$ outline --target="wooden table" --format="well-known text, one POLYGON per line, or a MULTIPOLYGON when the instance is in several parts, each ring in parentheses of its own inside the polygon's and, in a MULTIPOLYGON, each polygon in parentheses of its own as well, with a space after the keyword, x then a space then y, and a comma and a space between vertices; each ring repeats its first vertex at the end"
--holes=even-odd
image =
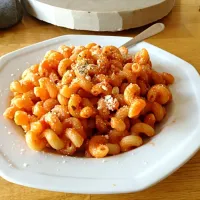
MULTIPOLYGON (((160 183, 144 191, 132 194, 110 195, 85 195, 69 194, 45 191, 24 187, 10 183, 1 178, 0 179, 0 200, 79 200, 98 200, 102 199, 107 200, 129 200, 133 199, 138 200, 142 199, 151 200, 181 200, 185 199, 195 200, 200 199, 200 151, 191 160, 175 173, 160 183)), ((148 42, 174 54, 191 63, 200 73, 200 0, 177 0, 173 11, 166 17, 160 21, 164 23, 166 27, 165 31, 147 40, 148 42)), ((25 46, 51 38, 62 35, 69 34, 91 34, 106 35, 129 36, 134 36, 147 27, 144 27, 137 29, 115 33, 97 33, 82 31, 76 31, 58 27, 39 21, 29 16, 25 16, 22 22, 11 29, 0 31, 0 56, 7 53, 25 46)))

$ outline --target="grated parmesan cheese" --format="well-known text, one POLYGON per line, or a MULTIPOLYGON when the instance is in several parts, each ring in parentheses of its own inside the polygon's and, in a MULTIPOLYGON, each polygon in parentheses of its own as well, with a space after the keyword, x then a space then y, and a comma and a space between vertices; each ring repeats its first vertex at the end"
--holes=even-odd
POLYGON ((101 110, 103 108, 99 105, 98 104, 97 110, 101 110))
POLYGON ((88 73, 88 70, 90 70, 90 67, 87 61, 79 63, 76 64, 78 65, 75 66, 77 70, 78 70, 80 74, 85 75, 89 74, 88 73))
POLYGON ((106 95, 104 100, 108 109, 111 111, 114 111, 115 107, 116 102, 117 104, 117 99, 112 97, 111 95, 106 95))
POLYGON ((108 139, 109 139, 109 135, 105 135, 105 138, 108 139))
POLYGON ((103 90, 107 91, 108 89, 104 84, 102 87, 103 90))
POLYGON ((91 79, 92 78, 88 75, 86 75, 85 79, 86 77, 86 80, 90 81, 91 79))

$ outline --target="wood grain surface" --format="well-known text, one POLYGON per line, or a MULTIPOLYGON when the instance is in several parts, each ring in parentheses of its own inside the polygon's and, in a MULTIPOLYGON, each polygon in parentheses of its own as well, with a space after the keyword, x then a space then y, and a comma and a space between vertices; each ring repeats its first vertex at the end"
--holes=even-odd
MULTIPOLYGON (((5 179, 0 178, 0 200, 101 200, 99 199, 108 200, 133 200, 131 199, 140 200, 144 199, 149 200, 196 200, 200 199, 200 151, 191 160, 172 175, 156 185, 144 191, 130 194, 106 195, 85 195, 69 194, 45 191, 21 186, 7 182, 5 179)), ((165 24, 166 28, 163 32, 153 37, 146 40, 148 42, 174 54, 192 64, 200 73, 200 0, 177 0, 173 11, 166 17, 160 21, 165 24)), ((106 35, 129 36, 134 36, 146 28, 146 27, 115 33, 101 33, 81 31, 76 31, 58 27, 39 21, 31 17, 26 15, 21 23, 12 28, 5 30, 0 30, 0 56, 12 51, 28 45, 61 35, 70 34, 89 34, 106 35)))

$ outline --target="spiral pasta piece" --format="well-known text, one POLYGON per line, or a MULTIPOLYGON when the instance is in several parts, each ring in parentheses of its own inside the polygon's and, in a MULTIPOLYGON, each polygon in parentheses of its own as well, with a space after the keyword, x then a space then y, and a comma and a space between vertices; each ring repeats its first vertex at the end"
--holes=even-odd
POLYGON ((150 59, 149 52, 143 48, 134 55, 130 54, 129 50, 123 46, 119 48, 111 45, 102 47, 92 42, 84 46, 72 46, 62 45, 56 50, 49 50, 44 56, 40 63, 31 66, 23 72, 19 80, 13 80, 10 84, 10 90, 12 93, 10 104, 3 114, 4 117, 14 121, 16 125, 20 126, 25 134, 25 139, 28 147, 39 152, 48 149, 52 149, 60 154, 70 156, 83 155, 88 158, 102 158, 108 156, 113 156, 136 148, 142 145, 144 136, 151 137, 155 136, 156 125, 163 120, 167 113, 167 106, 172 100, 172 94, 167 85, 174 84, 174 76, 166 72, 156 72, 150 59))

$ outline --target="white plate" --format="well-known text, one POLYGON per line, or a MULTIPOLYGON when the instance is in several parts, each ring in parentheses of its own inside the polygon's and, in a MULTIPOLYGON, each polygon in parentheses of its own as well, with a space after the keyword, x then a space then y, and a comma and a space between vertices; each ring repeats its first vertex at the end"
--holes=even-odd
MULTIPOLYGON (((36 188, 57 191, 76 193, 117 193, 134 192, 142 190, 158 182, 173 172, 187 161, 200 147, 200 91, 199 87, 200 83, 199 76, 195 69, 191 65, 169 53, 147 43, 141 42, 129 50, 133 53, 144 47, 149 51, 154 68, 159 71, 165 71, 171 73, 175 76, 175 83, 170 87, 173 94, 173 102, 167 109, 168 114, 165 119, 157 128, 157 135, 144 145, 132 151, 116 156, 100 159, 90 159, 67 157, 51 154, 34 152, 29 149, 25 143, 22 130, 1 115, 0 122, 0 175, 9 181, 19 184, 36 188)), ((57 48, 60 44, 75 45, 84 45, 90 42, 95 42, 104 45, 114 45, 119 46, 131 38, 124 37, 91 36, 69 35, 49 40, 24 48, 1 57, 0 62, 0 113, 2 114, 8 105, 10 93, 8 89, 11 81, 18 78, 23 71, 32 64, 38 63, 41 59, 46 51, 57 48)))

